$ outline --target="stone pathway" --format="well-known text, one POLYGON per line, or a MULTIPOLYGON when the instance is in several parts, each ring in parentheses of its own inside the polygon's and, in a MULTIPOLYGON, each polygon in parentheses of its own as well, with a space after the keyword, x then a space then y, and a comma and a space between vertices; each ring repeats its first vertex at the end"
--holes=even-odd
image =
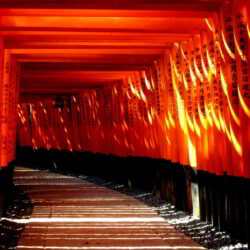
POLYGON ((205 249, 193 241, 182 233, 177 231, 155 212, 150 208, 141 202, 133 198, 115 191, 77 178, 36 170, 18 167, 15 171, 14 184, 19 186, 27 193, 34 204, 34 208, 31 218, 26 220, 18 220, 18 222, 27 224, 18 243, 17 249, 61 249, 118 250, 134 250, 141 249, 145 250, 168 249, 205 249))

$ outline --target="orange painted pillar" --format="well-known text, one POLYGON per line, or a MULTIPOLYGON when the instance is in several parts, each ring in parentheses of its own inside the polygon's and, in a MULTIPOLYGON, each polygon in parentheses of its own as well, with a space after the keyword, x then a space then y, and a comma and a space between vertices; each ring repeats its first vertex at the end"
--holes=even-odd
POLYGON ((10 97, 11 89, 11 55, 9 50, 3 48, 3 43, 2 38, 0 38, 1 48, 0 47, 1 53, 1 60, 3 60, 2 67, 3 72, 1 76, 1 83, 0 87, 1 103, 0 109, 1 115, 1 127, 0 131, 1 135, 0 144, 1 163, 0 165, 1 167, 8 166, 9 160, 9 156, 8 154, 10 146, 9 141, 9 116, 11 116, 10 111, 10 105, 11 101, 10 97))
POLYGON ((153 67, 152 66, 153 77, 155 85, 155 93, 154 102, 155 108, 154 106, 155 113, 154 128, 156 136, 155 140, 156 146, 158 153, 158 157, 160 158, 164 158, 164 142, 165 138, 164 123, 164 95, 163 97, 164 91, 164 83, 161 75, 160 66, 158 61, 155 61, 153 67))
POLYGON ((166 69, 167 75, 167 79, 168 99, 168 107, 169 105, 168 114, 169 129, 170 139, 169 137, 170 143, 170 152, 171 158, 169 159, 173 162, 179 162, 179 158, 178 143, 176 143, 176 138, 177 134, 176 129, 176 118, 177 114, 176 109, 176 100, 174 92, 173 83, 173 76, 174 78, 173 71, 173 63, 171 57, 171 52, 167 50, 166 54, 166 58, 167 70, 166 69))
POLYGON ((194 103, 193 96, 194 88, 190 72, 190 67, 191 67, 190 63, 193 63, 189 60, 191 59, 190 51, 189 46, 190 48, 190 42, 183 42, 181 45, 182 56, 183 78, 184 86, 186 89, 186 95, 184 100, 185 112, 186 119, 187 123, 188 143, 188 156, 189 164, 190 166, 195 168, 197 167, 196 150, 196 133, 193 120, 194 118, 194 108, 193 101, 194 103))
POLYGON ((14 65, 13 74, 12 95, 12 113, 13 117, 12 126, 12 139, 11 148, 12 146, 11 152, 11 156, 12 160, 16 159, 16 145, 17 127, 17 106, 19 102, 19 96, 20 74, 20 63, 18 62, 14 59, 13 62, 14 65))
POLYGON ((172 80, 176 105, 176 128, 178 144, 179 160, 180 163, 186 165, 187 165, 187 163, 185 164, 185 159, 188 159, 188 150, 185 151, 185 146, 187 146, 187 139, 188 141, 187 133, 186 120, 184 108, 184 87, 182 74, 181 59, 180 47, 179 44, 175 43, 173 47, 171 52, 172 64, 172 73, 173 77, 172 80))
POLYGON ((148 77, 146 71, 142 71, 141 74, 141 88, 142 94, 141 92, 142 100, 142 120, 143 134, 141 139, 143 140, 144 152, 144 156, 149 157, 150 157, 151 152, 150 139, 150 133, 149 129, 151 125, 149 119, 149 96, 152 90, 151 85, 148 79, 148 77))
POLYGON ((207 32, 208 45, 206 51, 206 55, 208 63, 208 75, 210 82, 210 87, 212 99, 211 100, 210 118, 212 118, 213 130, 213 136, 214 142, 212 150, 214 157, 214 170, 217 175, 222 175, 224 171, 223 170, 224 146, 224 140, 225 142, 224 133, 222 127, 220 123, 220 111, 223 115, 223 102, 222 89, 220 79, 221 57, 220 46, 220 42, 219 31, 215 21, 211 23, 212 30, 208 29, 207 32))
POLYGON ((247 20, 247 4, 249 5, 248 1, 239 0, 241 1, 234 1, 234 8, 233 6, 234 14, 234 18, 235 44, 236 48, 235 52, 238 84, 238 91, 240 103, 240 127, 242 135, 242 146, 243 168, 244 176, 250 179, 250 162, 249 158, 250 152, 250 85, 249 78, 250 74, 249 70, 250 64, 249 54, 250 38, 249 28, 247 20))
MULTIPOLYGON (((0 88, 1 92, 0 97, 0 108, 1 112, 3 108, 2 94, 3 82, 4 64, 4 41, 2 36, 0 34, 0 88)), ((3 144, 1 136, 0 139, 0 167, 2 167, 2 142, 3 144)), ((0 123, 0 132, 1 134, 2 123, 1 118, 0 123)))
POLYGON ((164 79, 165 83, 164 82, 165 87, 164 92, 164 117, 165 137, 166 144, 165 145, 165 155, 166 159, 171 160, 172 156, 171 151, 172 144, 171 146, 171 129, 170 118, 169 114, 171 113, 171 98, 170 91, 172 87, 173 86, 169 83, 171 82, 172 84, 171 71, 171 67, 170 60, 167 55, 169 51, 166 51, 163 56, 162 61, 162 75, 164 75, 164 79))
POLYGON ((200 134, 200 165, 200 169, 205 171, 209 171, 208 141, 207 124, 207 118, 205 110, 205 83, 206 79, 203 68, 202 67, 201 46, 201 39, 200 34, 196 34, 193 39, 194 49, 194 61, 193 59, 194 68, 196 76, 196 85, 198 101, 199 126, 200 134))
POLYGON ((175 162, 179 163, 180 161, 180 154, 179 135, 179 118, 177 96, 177 82, 176 78, 177 78, 175 70, 176 70, 175 61, 174 50, 172 49, 170 54, 171 70, 171 83, 173 91, 172 98, 172 112, 171 116, 172 126, 172 139, 171 137, 173 144, 172 143, 173 149, 173 157, 172 161, 175 162))
POLYGON ((204 152, 206 159, 207 165, 207 169, 210 173, 214 173, 216 172, 215 167, 214 156, 215 158, 214 149, 214 144, 215 140, 214 135, 214 126, 212 118, 212 105, 213 91, 217 91, 217 86, 212 86, 212 73, 209 69, 207 53, 208 53, 208 45, 209 47, 207 33, 205 31, 201 33, 201 60, 202 68, 204 83, 204 106, 205 112, 204 114, 206 118, 206 128, 207 142, 205 146, 204 144, 204 152))
POLYGON ((141 94, 141 83, 140 72, 138 71, 136 71, 134 75, 134 80, 135 102, 135 109, 136 125, 136 129, 135 133, 137 150, 137 156, 143 156, 143 142, 142 138, 144 133, 144 129, 142 117, 142 102, 143 102, 141 94))
POLYGON ((201 126, 200 122, 199 109, 199 91, 198 86, 199 80, 196 75, 195 70, 195 63, 194 65, 195 59, 195 49, 193 40, 192 38, 189 42, 189 46, 188 47, 189 51, 188 55, 189 55, 190 66, 189 69, 192 82, 192 90, 193 88, 192 95, 193 116, 193 123, 195 131, 196 149, 196 154, 197 168, 198 170, 202 170, 203 165, 202 156, 202 150, 201 131, 200 126, 201 126))
POLYGON ((184 53, 183 49, 183 45, 185 47, 187 53, 188 43, 186 42, 187 43, 183 43, 179 44, 178 53, 180 64, 181 81, 179 81, 178 85, 178 89, 180 97, 180 108, 179 112, 180 120, 180 125, 182 136, 182 141, 183 139, 182 145, 183 165, 190 165, 189 158, 189 134, 187 117, 187 113, 188 99, 187 101, 188 93, 188 80, 190 83, 190 76, 187 81, 185 73, 189 75, 189 70, 187 58, 184 53))
POLYGON ((221 73, 221 79, 223 88, 227 98, 229 118, 225 119, 225 128, 227 133, 229 132, 230 136, 229 138, 231 142, 232 158, 231 168, 229 168, 229 174, 237 176, 244 176, 243 165, 242 152, 241 131, 240 124, 239 101, 238 88, 239 82, 237 74, 237 69, 235 51, 234 27, 233 24, 233 16, 231 6, 225 5, 221 11, 221 20, 223 28, 222 31, 222 36, 224 47, 224 51, 225 61, 223 69, 221 73))
POLYGON ((162 158, 165 159, 170 159, 169 152, 169 142, 170 144, 169 135, 169 126, 168 115, 167 117, 169 107, 168 106, 168 91, 167 86, 168 88, 167 81, 167 77, 166 68, 167 70, 166 64, 165 57, 164 55, 158 60, 160 73, 161 81, 161 95, 162 101, 161 99, 162 105, 162 109, 160 118, 161 124, 160 122, 160 127, 162 135, 162 139, 161 137, 160 140, 162 144, 162 158))

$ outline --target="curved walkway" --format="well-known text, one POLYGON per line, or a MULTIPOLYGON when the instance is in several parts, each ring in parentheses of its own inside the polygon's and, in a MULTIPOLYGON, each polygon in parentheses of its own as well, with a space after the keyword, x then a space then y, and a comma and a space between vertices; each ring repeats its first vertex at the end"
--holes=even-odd
POLYGON ((34 209, 31 219, 21 221, 27 224, 21 236, 17 249, 78 249, 101 250, 134 250, 141 249, 145 250, 168 249, 205 249, 185 236, 183 233, 177 231, 149 207, 137 200, 133 198, 112 190, 77 178, 31 169, 18 167, 15 171, 14 181, 16 185, 20 186, 29 196, 34 204, 34 209))

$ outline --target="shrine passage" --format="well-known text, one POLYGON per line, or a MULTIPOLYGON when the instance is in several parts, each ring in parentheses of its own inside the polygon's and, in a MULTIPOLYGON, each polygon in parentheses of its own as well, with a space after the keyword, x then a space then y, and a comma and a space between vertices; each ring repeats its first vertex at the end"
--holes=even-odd
POLYGON ((115 155, 119 157, 142 157, 165 160, 212 176, 227 176, 247 181, 250 177, 250 88, 249 84, 250 66, 250 0, 193 0, 189 1, 179 0, 169 1, 139 0, 77 1, 54 1, 28 0, 24 1, 10 0, 0 0, 0 167, 4 169, 16 159, 16 148, 31 147, 35 153, 41 149, 46 150, 99 153, 103 155, 115 155))
POLYGON ((218 175, 229 175, 250 178, 250 98, 249 75, 249 1, 235 1, 230 4, 221 1, 184 4, 142 4, 140 10, 131 2, 121 4, 119 11, 115 5, 100 6, 101 10, 91 9, 94 5, 79 5, 79 9, 58 9, 54 6, 31 3, 20 10, 14 0, 13 4, 3 1, 1 12, 0 56, 1 60, 1 97, 0 102, 1 118, 0 157, 1 167, 7 166, 15 157, 16 137, 16 125, 18 124, 18 142, 20 146, 32 146, 33 150, 38 148, 78 151, 86 151, 123 156, 143 156, 170 160, 218 175))

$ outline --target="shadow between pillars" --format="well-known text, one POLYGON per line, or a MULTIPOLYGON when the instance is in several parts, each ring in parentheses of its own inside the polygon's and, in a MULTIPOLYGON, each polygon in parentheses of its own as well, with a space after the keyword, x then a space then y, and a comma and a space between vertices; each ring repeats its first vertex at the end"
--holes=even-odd
POLYGON ((247 179, 228 176, 218 176, 202 171, 197 171, 189 166, 185 166, 166 160, 141 157, 120 157, 113 155, 95 154, 88 152, 75 152, 41 149, 34 151, 28 147, 17 149, 17 165, 36 167, 40 169, 48 169, 63 173, 70 173, 77 176, 82 174, 90 176, 109 178, 114 182, 118 184, 124 184, 131 187, 136 187, 148 191, 172 204, 178 209, 200 216, 201 220, 208 222, 222 231, 227 231, 232 237, 250 245, 250 198, 247 191, 250 190, 250 181, 247 179))
POLYGON ((8 166, 0 168, 0 249, 16 249, 20 236, 25 227, 25 224, 20 224, 11 220, 12 219, 26 219, 30 217, 33 209, 33 205, 27 194, 22 190, 18 187, 13 185, 13 180, 14 168, 15 162, 11 162, 8 166))
POLYGON ((10 163, 9 166, 4 167, 0 168, 0 216, 1 218, 4 213, 4 212, 8 206, 10 201, 11 201, 11 198, 8 191, 12 189, 13 181, 13 172, 14 166, 13 168, 13 163, 10 163))

